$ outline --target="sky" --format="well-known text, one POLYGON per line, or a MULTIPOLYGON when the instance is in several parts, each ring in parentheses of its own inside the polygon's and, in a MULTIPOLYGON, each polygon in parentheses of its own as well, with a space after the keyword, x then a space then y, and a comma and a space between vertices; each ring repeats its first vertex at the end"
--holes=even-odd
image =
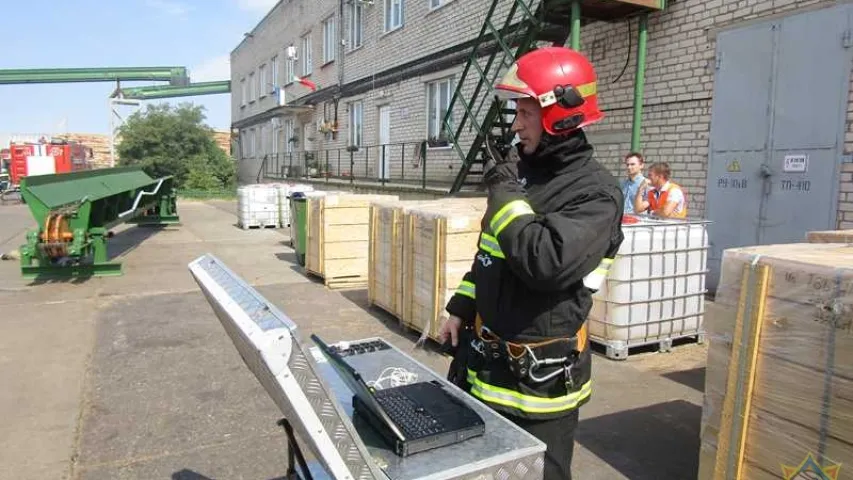
MULTIPOLYGON (((277 0, 29 0, 3 2, 2 19, 6 27, 0 45, 0 69, 25 68, 56 68, 174 66, 186 66, 192 82, 229 80, 229 54, 275 4, 277 0)), ((89 83, 25 84, 0 84, 0 133, 13 134, 109 133, 110 110, 107 99, 116 86, 111 82, 89 83)), ((208 124, 217 129, 228 129, 230 125, 230 96, 225 94, 146 101, 142 104, 191 102, 205 107, 208 124)), ((123 82, 122 86, 166 85, 166 82, 123 82)), ((118 111, 125 117, 133 111, 131 107, 123 107, 118 111)))

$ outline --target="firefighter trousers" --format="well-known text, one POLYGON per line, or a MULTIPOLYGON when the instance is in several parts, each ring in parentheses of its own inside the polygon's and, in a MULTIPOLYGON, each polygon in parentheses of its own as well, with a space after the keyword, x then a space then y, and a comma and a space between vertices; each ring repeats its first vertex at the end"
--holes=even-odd
POLYGON ((571 467, 573 456, 575 434, 579 419, 579 412, 576 408, 571 414, 554 419, 546 420, 532 420, 509 416, 505 417, 547 445, 545 454, 544 475, 543 480, 572 480, 571 467))

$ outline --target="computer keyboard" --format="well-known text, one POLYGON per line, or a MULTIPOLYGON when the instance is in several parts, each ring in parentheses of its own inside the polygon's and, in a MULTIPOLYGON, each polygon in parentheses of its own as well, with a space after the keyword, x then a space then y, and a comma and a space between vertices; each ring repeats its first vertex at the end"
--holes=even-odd
POLYGON ((369 340, 371 341, 355 342, 350 342, 344 343, 342 348, 341 344, 333 345, 330 348, 335 352, 344 357, 385 350, 392 348, 383 340, 369 340))
POLYGON ((412 438, 417 438, 442 432, 446 429, 441 422, 422 407, 399 390, 394 389, 375 391, 375 398, 393 421, 402 428, 406 436, 412 438))

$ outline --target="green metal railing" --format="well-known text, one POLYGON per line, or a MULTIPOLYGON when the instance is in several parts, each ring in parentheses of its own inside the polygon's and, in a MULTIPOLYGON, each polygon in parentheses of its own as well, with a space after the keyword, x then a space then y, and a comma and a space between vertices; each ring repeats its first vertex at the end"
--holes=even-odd
POLYGON ((364 145, 356 149, 346 147, 311 151, 303 151, 264 155, 260 173, 263 178, 272 180, 291 179, 321 179, 364 183, 367 182, 382 185, 397 185, 422 188, 435 187, 445 188, 450 186, 457 174, 460 162, 451 145, 429 146, 427 141, 373 145, 364 145))

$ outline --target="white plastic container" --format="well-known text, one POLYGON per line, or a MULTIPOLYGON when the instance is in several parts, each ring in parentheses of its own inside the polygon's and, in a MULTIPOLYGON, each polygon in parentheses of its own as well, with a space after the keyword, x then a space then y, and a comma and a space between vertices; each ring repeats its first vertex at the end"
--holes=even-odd
POLYGON ((278 184, 278 196, 279 222, 281 227, 289 227, 291 223, 290 202, 290 197, 293 192, 309 192, 314 191, 313 186, 308 184, 278 184))
POLYGON ((237 192, 238 202, 237 212, 239 225, 244 229, 255 227, 265 228, 270 227, 277 228, 280 224, 279 218, 278 195, 278 190, 275 185, 267 184, 253 184, 239 187, 237 192))
POLYGON ((703 340, 704 301, 708 243, 706 221, 642 218, 636 223, 623 223, 624 240, 604 285, 593 297, 593 306, 589 316, 589 331, 591 340, 605 346, 608 358, 619 359, 627 358, 629 347, 659 343, 662 350, 669 350, 673 339, 696 336, 703 340))

